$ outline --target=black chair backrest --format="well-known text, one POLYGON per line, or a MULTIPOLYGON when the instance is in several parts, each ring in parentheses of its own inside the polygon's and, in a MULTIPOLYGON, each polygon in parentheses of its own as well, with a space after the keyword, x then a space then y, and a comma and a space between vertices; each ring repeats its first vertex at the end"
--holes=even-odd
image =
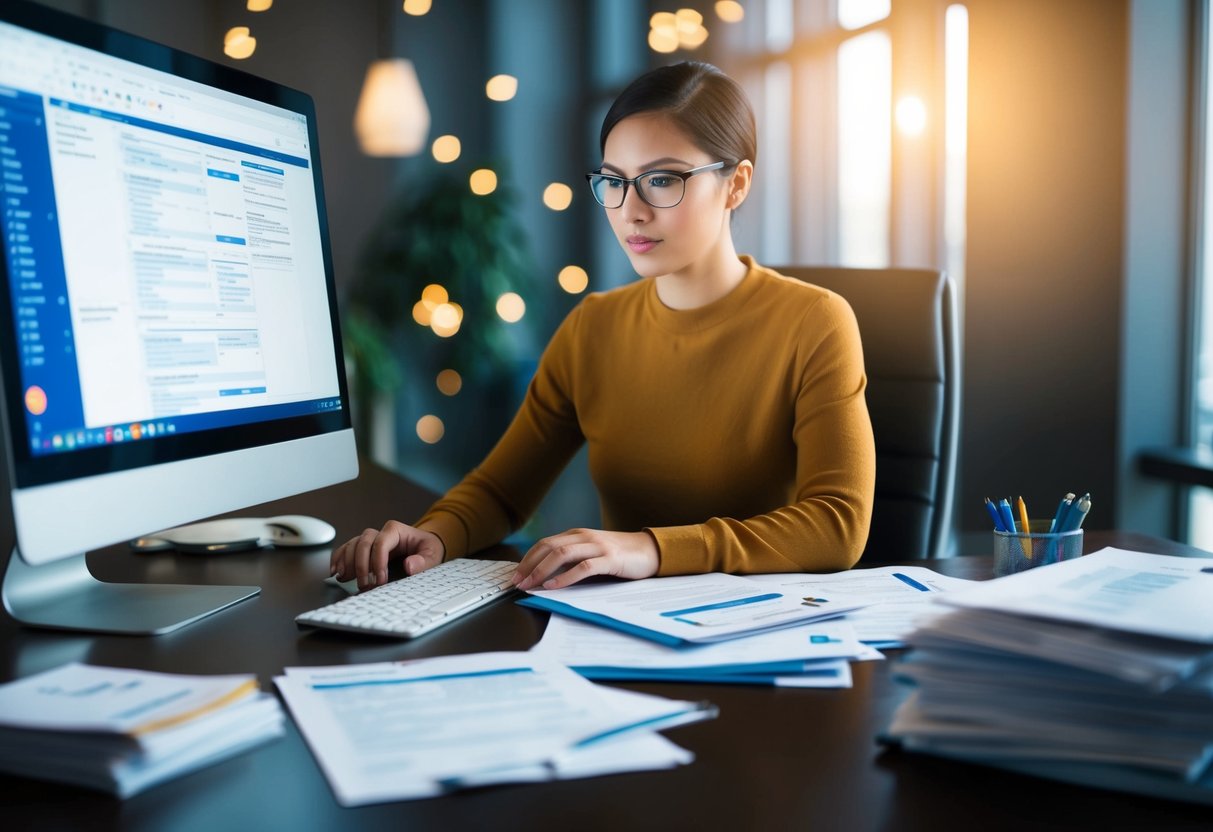
POLYGON ((869 538, 860 565, 920 558, 945 557, 951 554, 951 514, 956 476, 959 410, 959 349, 952 283, 943 272, 929 270, 822 267, 772 267, 780 273, 831 290, 847 300, 856 316, 863 344, 865 365, 868 378, 867 402, 873 426, 876 451, 875 501, 869 538))

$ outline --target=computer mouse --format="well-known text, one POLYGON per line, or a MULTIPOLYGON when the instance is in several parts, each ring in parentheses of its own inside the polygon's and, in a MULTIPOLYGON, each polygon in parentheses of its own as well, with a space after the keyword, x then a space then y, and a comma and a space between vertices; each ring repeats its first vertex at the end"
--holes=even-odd
POLYGON ((328 523, 315 517, 300 515, 281 515, 273 517, 266 518, 267 536, 275 546, 292 546, 301 547, 322 545, 331 542, 336 536, 336 529, 328 523))
POLYGON ((323 581, 329 585, 343 590, 350 595, 355 595, 359 593, 358 583, 356 578, 345 581, 341 581, 335 576, 330 576, 323 581))

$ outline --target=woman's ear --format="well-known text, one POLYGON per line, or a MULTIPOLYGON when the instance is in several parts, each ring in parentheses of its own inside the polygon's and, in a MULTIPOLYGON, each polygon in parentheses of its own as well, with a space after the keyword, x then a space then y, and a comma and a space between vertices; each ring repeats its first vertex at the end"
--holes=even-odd
POLYGON ((749 191, 753 174, 753 163, 747 159, 738 163, 734 170, 729 183, 729 193, 726 204, 727 209, 735 210, 745 201, 749 191))

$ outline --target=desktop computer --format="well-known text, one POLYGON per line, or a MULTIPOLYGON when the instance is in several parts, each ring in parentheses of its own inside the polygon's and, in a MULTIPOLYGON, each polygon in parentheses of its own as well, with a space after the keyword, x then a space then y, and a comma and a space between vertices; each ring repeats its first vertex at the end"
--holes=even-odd
POLYGON ((161 45, 36 5, 8 0, 0 7, 0 352, 2 443, 16 539, 2 587, 8 613, 30 625, 111 632, 166 632, 257 594, 258 587, 130 585, 97 582, 85 567, 84 552, 163 529, 354 478, 357 464, 344 371, 313 104, 306 94, 161 45))

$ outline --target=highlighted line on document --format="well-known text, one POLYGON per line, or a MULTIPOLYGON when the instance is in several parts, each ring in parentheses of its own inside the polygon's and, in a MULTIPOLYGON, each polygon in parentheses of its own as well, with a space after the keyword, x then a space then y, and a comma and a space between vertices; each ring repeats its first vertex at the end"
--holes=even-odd
POLYGON ((729 610, 764 602, 781 599, 783 595, 779 593, 768 593, 677 610, 659 613, 663 617, 670 618, 676 621, 696 626, 720 626, 736 619, 731 616, 718 614, 723 610, 729 610), (702 616, 698 619, 687 617, 707 612, 708 616, 702 616))

